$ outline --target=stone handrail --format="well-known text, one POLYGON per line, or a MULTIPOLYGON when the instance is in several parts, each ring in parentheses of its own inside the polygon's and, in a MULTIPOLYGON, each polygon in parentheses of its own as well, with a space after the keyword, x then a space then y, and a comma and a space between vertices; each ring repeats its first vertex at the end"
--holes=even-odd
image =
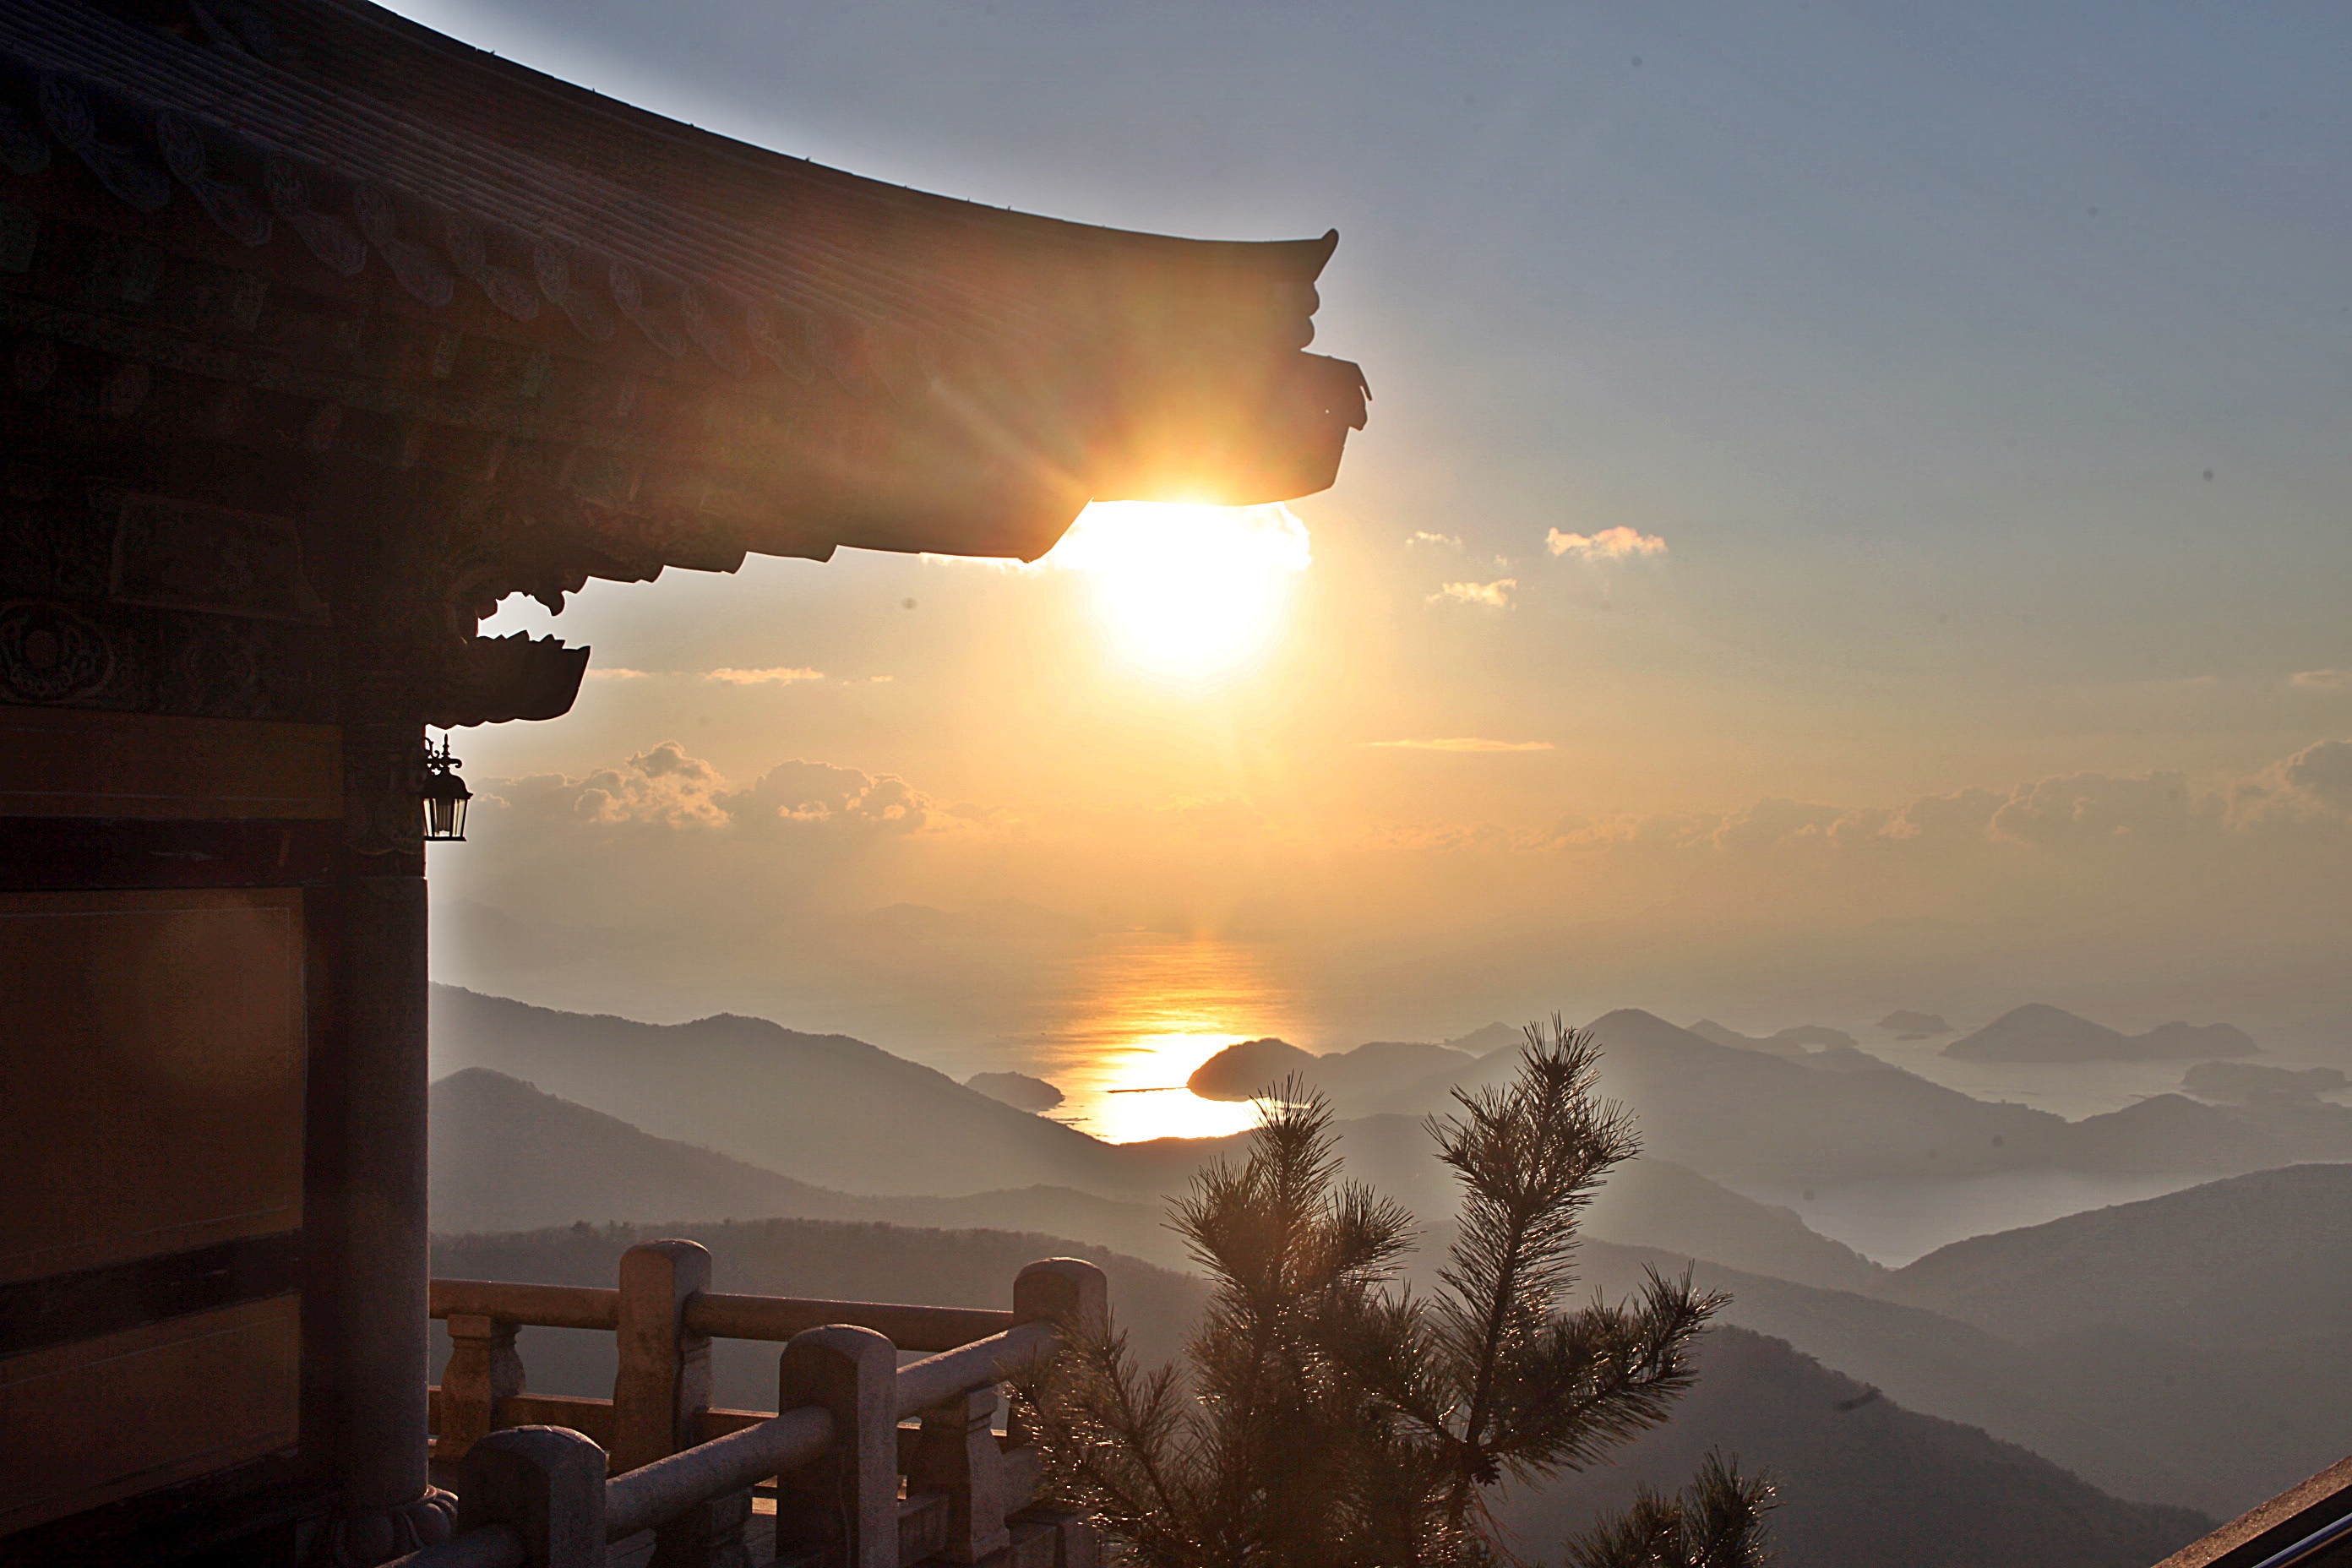
MULTIPOLYGON (((1016 1319, 1009 1310, 775 1297, 698 1291, 687 1304, 684 1327, 706 1337, 782 1342, 807 1327, 843 1323, 874 1329, 905 1350, 947 1351, 1011 1328, 1016 1319)), ((431 1280, 428 1315, 436 1320, 474 1315, 524 1326, 612 1331, 618 1326, 622 1291, 610 1288, 557 1286, 455 1279, 431 1280)))
POLYGON ((525 1326, 614 1331, 618 1322, 621 1291, 611 1288, 579 1287, 436 1278, 428 1285, 428 1317, 444 1320, 458 1315, 486 1317, 525 1326))
POLYGON ((767 1477, 797 1468, 824 1455, 835 1442, 835 1424, 830 1411, 813 1405, 781 1414, 759 1425, 720 1437, 611 1479, 605 1486, 606 1538, 615 1540, 669 1522, 696 1503, 749 1488, 767 1477))
POLYGON ((709 1255, 695 1243, 661 1242, 630 1249, 617 1289, 452 1279, 432 1281, 430 1314, 447 1320, 453 1347, 442 1386, 432 1391, 441 1433, 436 1458, 457 1469, 459 1535, 400 1561, 400 1568, 602 1568, 605 1543, 653 1530, 665 1563, 740 1563, 754 1485, 775 1479, 777 1548, 838 1568, 904 1568, 932 1560, 975 1565, 1008 1560, 1016 1534, 1025 1542, 1022 1562, 1079 1568, 1095 1559, 1084 1523, 1033 1509, 1037 1456, 992 1427, 1001 1382, 1056 1343, 1061 1321, 1100 1321, 1107 1308, 1101 1271, 1077 1259, 1034 1263, 1015 1279, 1012 1311, 730 1295, 708 1291, 709 1255), (527 1394, 514 1336, 526 1325, 614 1331, 621 1359, 612 1401, 527 1394), (709 1344, 713 1337, 782 1342, 776 1415, 711 1408, 709 1344), (899 1367, 905 1350, 938 1352, 899 1367))
POLYGON ((897 1375, 897 1417, 913 1416, 967 1392, 998 1384, 1059 1342, 1052 1322, 1036 1321, 1015 1326, 994 1335, 898 1368, 897 1375))

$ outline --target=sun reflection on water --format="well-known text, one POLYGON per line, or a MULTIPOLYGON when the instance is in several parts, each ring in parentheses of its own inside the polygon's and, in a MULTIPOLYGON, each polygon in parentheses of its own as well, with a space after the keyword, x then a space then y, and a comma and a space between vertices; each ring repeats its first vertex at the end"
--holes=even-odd
POLYGON ((1221 942, 1127 938, 1081 966, 1061 1011, 1066 1022, 1024 1042, 1043 1075, 1061 1088, 1066 1099, 1053 1117, 1108 1142, 1123 1142, 1166 1137, 1213 1137, 1245 1131, 1258 1119, 1252 1104, 1202 1100, 1184 1087, 1192 1072, 1217 1051, 1245 1039, 1284 1034, 1293 1026, 1290 992, 1272 980, 1255 950, 1221 942))

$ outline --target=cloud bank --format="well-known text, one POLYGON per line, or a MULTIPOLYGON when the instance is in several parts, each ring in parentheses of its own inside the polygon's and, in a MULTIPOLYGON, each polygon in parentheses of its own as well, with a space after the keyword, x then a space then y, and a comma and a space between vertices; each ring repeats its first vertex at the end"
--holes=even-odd
POLYGON ((1622 524, 1591 535, 1563 531, 1556 527, 1548 531, 1545 542, 1553 557, 1571 555, 1589 563, 1605 563, 1659 556, 1667 552, 1668 545, 1662 536, 1643 533, 1622 524))
POLYGON ((632 756, 617 767, 596 770, 582 777, 552 774, 488 782, 481 793, 493 810, 511 811, 527 832, 562 824, 604 827, 699 828, 749 834, 797 829, 899 835, 948 825, 954 817, 894 775, 869 775, 857 769, 795 759, 778 763, 744 788, 733 788, 709 762, 689 754, 674 740, 632 756))
POLYGON ((824 672, 813 668, 772 667, 763 668, 721 668, 706 671, 702 679, 736 685, 782 684, 819 681, 824 679, 824 672))
MULTIPOLYGON (((1881 805, 1767 797, 1721 811, 1564 818, 1543 826, 1468 819, 1410 823, 1280 786, 1129 810, 1032 813, 943 801, 908 780, 823 761, 787 759, 740 783, 670 741, 586 774, 477 781, 478 833, 433 866, 437 901, 489 908, 490 925, 449 923, 435 960, 441 977, 500 992, 653 1016, 753 1010, 804 1026, 853 1026, 883 1044, 956 1046, 1038 1026, 1100 942, 1239 942, 1300 992, 1338 1046, 1552 1006, 1810 1007, 1813 997, 1872 1007, 1897 994, 1972 1008, 2010 1005, 2030 993, 2290 1026, 2352 997, 2340 975, 2352 864, 2352 737, 2317 741, 2239 778, 2200 784, 2180 772, 2057 773, 2001 788, 1963 787, 1881 805), (984 919, 899 922, 885 941, 867 917, 891 905, 967 912, 1006 896, 1053 912, 1075 932, 1050 954, 984 919)), ((1538 751, 1547 742, 1443 735, 1360 743, 1390 751, 1475 755, 1538 751)))
POLYGON ((1460 582, 1443 584, 1438 592, 1431 596, 1431 602, 1454 602, 1498 608, 1507 608, 1517 584, 1516 579, 1505 578, 1485 584, 1460 582))

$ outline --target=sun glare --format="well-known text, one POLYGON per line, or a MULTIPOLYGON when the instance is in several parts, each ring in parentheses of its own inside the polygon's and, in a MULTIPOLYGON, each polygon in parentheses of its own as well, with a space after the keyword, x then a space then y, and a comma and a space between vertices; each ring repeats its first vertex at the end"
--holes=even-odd
POLYGON ((1125 661, 1160 677, 1190 680, 1212 679, 1243 671, 1261 660, 1277 640, 1296 579, 1312 562, 1306 526, 1282 504, 1242 508, 1139 502, 1091 504, 1041 564, 1084 574, 1090 580, 1097 614, 1114 649, 1125 661))
POLYGON ((1052 1081, 1066 1097, 1052 1117, 1110 1142, 1223 1136, 1255 1126, 1259 1113, 1251 1102, 1208 1100, 1191 1093, 1187 1081, 1196 1068, 1225 1047, 1262 1036, 1297 1036, 1296 996, 1272 971, 1266 954, 1248 945, 1140 933, 1112 936, 1065 973, 1069 987, 1054 1003, 1052 1025, 1018 1041, 1023 1067, 1052 1081))

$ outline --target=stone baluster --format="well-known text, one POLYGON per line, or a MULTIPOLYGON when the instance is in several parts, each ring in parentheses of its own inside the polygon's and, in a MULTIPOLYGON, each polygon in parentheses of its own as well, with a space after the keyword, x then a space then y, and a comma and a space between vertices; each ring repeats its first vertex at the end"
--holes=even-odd
POLYGON ((462 1469, 456 1522, 458 1534, 503 1526, 520 1536, 526 1568, 605 1568, 605 1453, 588 1438, 559 1426, 524 1426, 488 1434, 471 1447, 462 1469))
POLYGON ((446 1321, 452 1347, 443 1372, 436 1458, 446 1465, 462 1461, 471 1447, 499 1426, 499 1402, 525 1391, 525 1371, 516 1349, 517 1323, 473 1314, 452 1314, 446 1321))
MULTIPOLYGON (((689 1298, 710 1286, 711 1258, 706 1247, 688 1240, 660 1240, 631 1247, 620 1261, 612 1469, 617 1475, 696 1445, 699 1415, 711 1404, 710 1341, 688 1330, 683 1318, 689 1298)), ((750 1557, 742 1536, 753 1512, 751 1494, 747 1490, 711 1500, 657 1530, 649 1568, 747 1568, 750 1557)))
POLYGON ((806 1330, 790 1341, 780 1359, 778 1410, 789 1411, 811 1405, 824 1407, 834 1418, 834 1441, 825 1457, 779 1477, 775 1553, 779 1561, 811 1562, 818 1568, 898 1568, 898 1488, 896 1349, 889 1339, 868 1329, 835 1325, 806 1330))
POLYGON ((907 1481, 909 1491, 933 1489, 948 1499, 947 1541, 940 1557, 948 1562, 975 1564, 1009 1547, 1003 1456, 992 1425, 999 1395, 993 1384, 961 1394, 921 1412, 919 1432, 908 1456, 907 1481))

